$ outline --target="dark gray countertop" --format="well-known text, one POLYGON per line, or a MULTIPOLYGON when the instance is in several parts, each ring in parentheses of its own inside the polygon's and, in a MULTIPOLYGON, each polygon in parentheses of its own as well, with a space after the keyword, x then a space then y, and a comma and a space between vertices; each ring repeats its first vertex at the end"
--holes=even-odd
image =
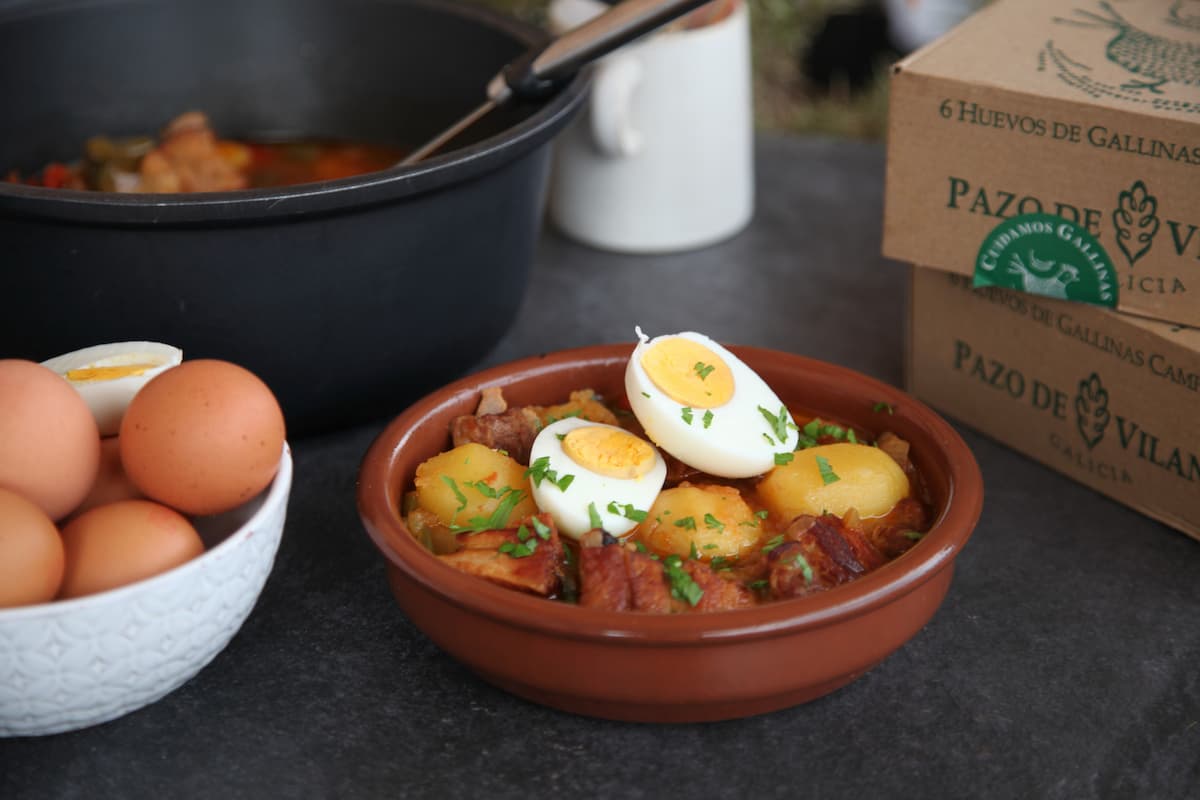
MULTIPOLYGON (((983 469, 987 492, 984 514, 964 553, 945 603, 924 631, 860 680, 814 703, 754 718, 703 725, 659 726, 597 721, 542 708, 490 687, 443 654, 404 618, 390 597, 383 566, 358 521, 354 501, 356 465, 382 424, 294 443, 295 479, 282 547, 258 606, 229 647, 193 680, 152 706, 93 729, 43 738, 0 740, 0 797, 596 797, 1200 797, 1200 545, 960 426, 983 469)), ((700 252, 663 257, 622 257, 588 250, 547 232, 519 320, 488 359, 489 364, 554 348, 632 339, 635 323, 654 334, 694 328, 726 342, 766 346, 819 357, 901 384, 906 269, 879 256, 884 159, 880 146, 763 137, 758 144, 758 209, 752 227, 731 241, 700 252)))

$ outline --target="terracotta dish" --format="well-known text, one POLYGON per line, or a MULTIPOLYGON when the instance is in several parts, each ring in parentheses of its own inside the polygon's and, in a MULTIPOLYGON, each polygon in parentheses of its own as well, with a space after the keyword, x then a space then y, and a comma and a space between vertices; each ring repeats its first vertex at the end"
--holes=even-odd
POLYGON ((983 483, 974 457, 956 432, 933 411, 899 390, 847 369, 785 353, 746 347, 731 348, 791 406, 828 414, 872 432, 886 427, 911 443, 913 456, 933 499, 934 525, 909 552, 849 584, 819 594, 737 610, 701 614, 659 615, 602 611, 520 594, 440 564, 408 531, 397 509, 419 462, 449 447, 449 423, 455 416, 474 413, 483 387, 500 386, 512 405, 555 402, 582 386, 618 398, 624 391, 623 375, 632 344, 594 346, 525 359, 464 378, 422 399, 397 417, 374 442, 363 460, 358 489, 358 507, 367 531, 385 559, 391 588, 403 612, 439 646, 492 683, 525 698, 570 712, 605 718, 652 722, 708 721, 753 715, 804 703, 847 684, 884 659, 920 630, 936 611, 950 584, 955 558, 973 530, 982 508, 983 483), (879 402, 890 404, 893 414, 872 410, 879 402))

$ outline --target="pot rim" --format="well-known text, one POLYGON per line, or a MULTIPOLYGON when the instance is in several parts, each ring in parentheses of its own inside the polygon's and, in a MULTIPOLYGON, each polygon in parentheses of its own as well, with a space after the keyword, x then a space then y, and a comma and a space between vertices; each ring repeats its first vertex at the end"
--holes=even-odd
POLYGON ((729 349, 752 366, 760 360, 784 358, 813 377, 818 383, 848 385, 872 400, 892 404, 897 418, 909 421, 925 434, 936 450, 925 457, 944 463, 948 486, 947 502, 918 546, 863 577, 828 592, 741 609, 685 615, 654 615, 583 608, 512 591, 458 571, 432 557, 409 533, 398 512, 401 497, 393 479, 396 463, 419 423, 485 386, 501 386, 572 364, 580 368, 613 367, 628 360, 633 344, 610 344, 584 347, 524 358, 462 378, 416 402, 389 423, 369 447, 360 467, 357 497, 359 515, 374 544, 392 568, 441 600, 503 625, 570 639, 640 646, 698 646, 713 642, 786 636, 839 623, 866 613, 912 592, 951 565, 980 518, 984 494, 982 476, 973 454, 955 430, 932 409, 899 389, 849 369, 802 356, 756 347, 729 345, 729 349))
MULTIPOLYGON (((283 187, 183 194, 132 194, 38 187, 0 181, 0 213, 81 223, 96 223, 135 227, 183 224, 236 225, 259 220, 289 218, 343 211, 405 199, 461 183, 512 162, 545 144, 564 126, 583 102, 590 82, 590 69, 583 69, 531 115, 506 130, 468 146, 450 150, 410 166, 397 166, 353 177, 283 187)), ((528 48, 547 39, 548 34, 540 28, 485 7, 466 4, 460 0, 358 0, 366 4, 419 6, 498 30, 528 48)), ((123 4, 129 0, 0 0, 0 25, 16 20, 99 6, 123 4)), ((485 86, 480 85, 480 102, 486 99, 485 86)))

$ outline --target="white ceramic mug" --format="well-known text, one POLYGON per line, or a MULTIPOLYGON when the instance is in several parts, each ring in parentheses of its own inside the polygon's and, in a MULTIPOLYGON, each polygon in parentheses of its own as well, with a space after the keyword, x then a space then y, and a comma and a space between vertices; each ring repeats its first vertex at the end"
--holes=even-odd
MULTIPOLYGON (((704 246, 732 236, 748 223, 753 213, 753 118, 748 11, 744 0, 736 0, 736 7, 725 17, 698 27, 673 26, 632 43, 605 57, 596 66, 589 105, 557 140, 548 202, 551 221, 567 235, 593 247, 624 252, 645 253, 680 251, 704 246)), ((550 7, 551 28, 558 34, 609 8, 597 0, 554 0, 550 7)))

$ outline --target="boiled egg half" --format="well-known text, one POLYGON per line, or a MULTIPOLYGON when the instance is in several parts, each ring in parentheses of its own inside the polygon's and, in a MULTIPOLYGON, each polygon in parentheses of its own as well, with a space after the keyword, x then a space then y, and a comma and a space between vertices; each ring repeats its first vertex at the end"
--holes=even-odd
POLYGON ((529 475, 532 497, 538 509, 551 515, 561 533, 576 539, 597 526, 618 537, 630 532, 646 515, 662 487, 666 476, 666 464, 661 454, 647 441, 621 428, 573 417, 551 423, 540 431, 531 448, 529 475))
POLYGON ((182 360, 182 350, 169 345, 153 342, 131 341, 98 345, 78 350, 43 361, 42 365, 63 376, 81 395, 93 413, 102 437, 118 434, 122 417, 131 399, 149 380, 167 369, 179 365, 182 360))
POLYGON ((652 441, 685 464, 717 477, 742 478, 763 474, 775 466, 777 453, 791 453, 797 445, 799 432, 785 405, 763 379, 734 354, 702 333, 684 332, 650 339, 637 327, 638 343, 626 367, 625 384, 631 409, 652 441))

